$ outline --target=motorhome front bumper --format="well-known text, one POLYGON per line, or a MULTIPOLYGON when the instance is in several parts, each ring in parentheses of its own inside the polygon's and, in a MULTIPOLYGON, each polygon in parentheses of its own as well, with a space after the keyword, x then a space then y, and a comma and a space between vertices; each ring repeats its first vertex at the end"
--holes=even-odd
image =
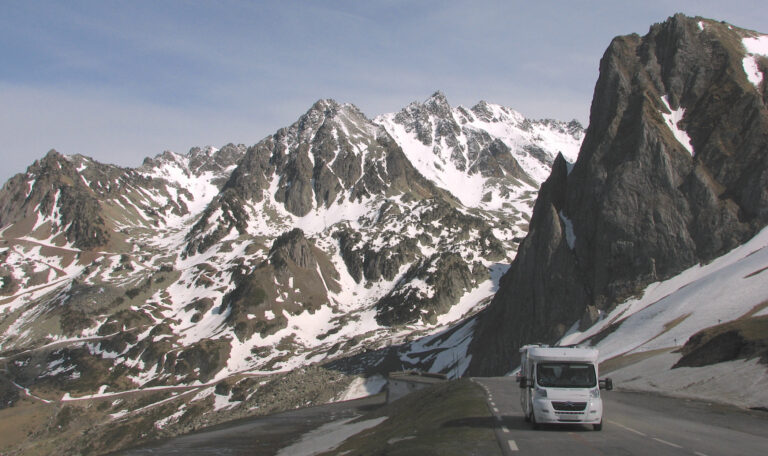
POLYGON ((550 400, 543 398, 538 398, 533 401, 535 418, 537 423, 600 423, 602 419, 602 402, 599 398, 586 401, 574 401, 550 400))

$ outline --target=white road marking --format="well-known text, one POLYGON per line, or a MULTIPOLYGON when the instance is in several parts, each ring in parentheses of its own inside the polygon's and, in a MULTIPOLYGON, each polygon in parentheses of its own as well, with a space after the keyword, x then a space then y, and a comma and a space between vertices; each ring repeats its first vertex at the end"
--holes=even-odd
POLYGON ((653 437, 652 439, 660 443, 677 448, 682 448, 682 446, 676 444, 660 439, 653 437))
POLYGON ((490 402, 491 406, 495 406, 495 405, 494 401, 491 400, 490 402))
POLYGON ((510 431, 506 426, 502 426, 502 428, 501 428, 504 433, 509 433, 510 431))
MULTIPOLYGON (((617 422, 611 421, 607 421, 612 424, 620 427, 626 430, 634 433, 644 437, 648 437, 647 434, 641 432, 621 424, 617 422)), ((655 437, 651 437, 651 439, 658 442, 675 448, 682 449, 683 447, 677 444, 660 439, 655 437)), ((701 456, 707 456, 702 453, 695 452, 696 455, 701 456)))
POLYGON ((609 421, 610 424, 616 425, 624 429, 647 438, 646 434, 618 423, 613 421, 609 421))
POLYGON ((499 413, 499 409, 495 407, 493 407, 493 409, 495 413, 499 413))
POLYGON ((707 456, 706 454, 696 451, 693 453, 698 456, 707 456))
POLYGON ((513 440, 508 440, 508 444, 510 451, 519 451, 518 447, 515 441, 513 440))

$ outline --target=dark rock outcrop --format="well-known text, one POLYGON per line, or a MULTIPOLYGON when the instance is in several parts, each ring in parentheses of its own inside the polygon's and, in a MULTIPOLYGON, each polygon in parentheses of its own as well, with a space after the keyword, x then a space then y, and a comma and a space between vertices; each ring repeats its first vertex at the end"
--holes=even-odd
POLYGON ((447 252, 432 257, 413 265, 397 286, 377 303, 377 320, 380 324, 389 326, 401 324, 418 323, 422 320, 435 325, 438 315, 446 313, 468 291, 474 288, 481 282, 488 279, 488 270, 479 262, 469 266, 457 253, 447 252))
POLYGON ((314 312, 322 305, 329 303, 326 286, 338 291, 337 274, 331 264, 321 251, 312 245, 299 228, 281 234, 273 243, 268 258, 246 275, 240 279, 235 289, 223 298, 222 310, 227 313, 225 321, 234 331, 239 340, 245 341, 258 332, 263 338, 286 327, 288 322, 287 316, 299 314, 305 311, 314 312))
POLYGON ((551 175, 539 193, 528 234, 490 307, 486 310, 473 341, 471 374, 499 374, 518 361, 518 348, 527 342, 556 342, 571 325, 642 291, 647 284, 666 279, 697 263, 709 261, 746 241, 768 222, 768 119, 766 83, 757 88, 749 82, 743 68, 744 49, 740 39, 753 33, 722 23, 677 15, 663 23, 654 25, 646 36, 629 35, 614 39, 601 61, 587 133, 578 159, 569 175, 565 162, 557 159, 551 175), (690 138, 693 152, 689 152, 672 130, 683 130, 690 138), (672 127, 663 116, 684 109, 682 120, 672 127))
POLYGON ((310 270, 315 269, 317 264, 310 245, 301 229, 297 228, 281 235, 275 240, 270 251, 270 262, 278 272, 283 272, 287 271, 291 263, 297 267, 310 270))
POLYGON ((768 316, 759 316, 739 319, 701 330, 690 337, 681 350, 683 356, 672 368, 685 367, 700 367, 740 359, 748 359, 759 358, 762 364, 768 364, 768 316))

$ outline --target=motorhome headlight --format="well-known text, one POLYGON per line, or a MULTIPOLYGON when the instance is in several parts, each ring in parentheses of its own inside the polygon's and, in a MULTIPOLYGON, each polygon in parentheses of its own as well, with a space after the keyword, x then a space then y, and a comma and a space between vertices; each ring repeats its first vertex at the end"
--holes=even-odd
POLYGON ((600 392, 599 388, 595 388, 595 389, 590 390, 590 396, 593 398, 599 398, 600 396, 600 392))
POLYGON ((537 387, 536 389, 536 393, 538 397, 542 398, 546 398, 547 396, 547 390, 542 388, 537 387))

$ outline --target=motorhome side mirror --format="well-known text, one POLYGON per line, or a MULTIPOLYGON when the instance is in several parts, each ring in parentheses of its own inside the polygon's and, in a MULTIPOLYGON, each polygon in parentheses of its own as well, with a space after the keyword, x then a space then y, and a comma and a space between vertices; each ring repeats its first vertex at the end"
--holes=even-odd
POLYGON ((611 378, 606 378, 599 381, 599 387, 602 389, 608 390, 612 390, 613 388, 613 383, 611 378))
POLYGON ((521 377, 519 381, 519 384, 520 388, 526 388, 528 385, 527 378, 525 377, 521 377))

